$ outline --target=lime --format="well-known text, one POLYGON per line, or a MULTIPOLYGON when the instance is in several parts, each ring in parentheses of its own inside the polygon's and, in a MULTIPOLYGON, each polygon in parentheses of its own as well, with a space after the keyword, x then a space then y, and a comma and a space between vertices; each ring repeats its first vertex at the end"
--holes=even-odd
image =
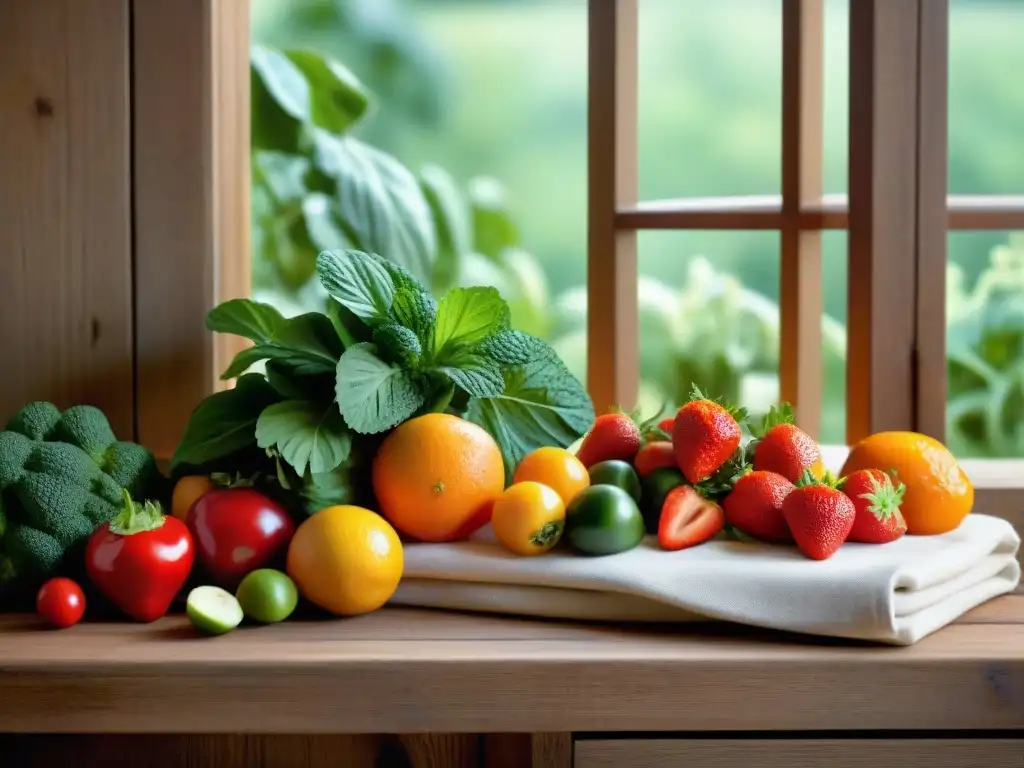
POLYGON ((292 579, 283 572, 272 569, 258 569, 247 574, 241 582, 236 592, 237 599, 246 617, 262 623, 274 623, 286 619, 295 610, 298 600, 298 591, 292 579))
POLYGON ((217 635, 226 633, 237 627, 242 622, 243 612, 237 599, 223 588, 212 586, 200 586, 193 589, 187 597, 186 610, 188 617, 195 627, 207 633, 217 635))

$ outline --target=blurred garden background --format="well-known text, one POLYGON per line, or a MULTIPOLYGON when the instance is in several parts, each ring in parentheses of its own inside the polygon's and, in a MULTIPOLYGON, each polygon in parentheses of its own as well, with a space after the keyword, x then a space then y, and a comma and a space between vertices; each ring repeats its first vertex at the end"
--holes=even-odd
MULTIPOLYGON (((439 291, 454 283, 496 285, 512 303, 515 325, 549 339, 579 378, 586 377, 586 0, 253 0, 254 295, 294 314, 324 300, 312 277, 315 254, 324 248, 361 247, 398 260, 439 291)), ((781 0, 640 0, 640 199, 779 193, 781 178, 781 0)), ((779 237, 771 232, 646 232, 639 234, 642 404, 647 414, 683 397, 691 380, 762 411, 778 397, 779 237)), ((953 233, 949 239, 949 445, 962 457, 1024 457, 1024 232, 953 233)), ((1024 0, 951 0, 950 192, 1024 195, 1024 0)), ((825 233, 823 442, 844 442, 846 233, 825 233)), ((846 192, 848 0, 826 0, 825 191, 846 192)))

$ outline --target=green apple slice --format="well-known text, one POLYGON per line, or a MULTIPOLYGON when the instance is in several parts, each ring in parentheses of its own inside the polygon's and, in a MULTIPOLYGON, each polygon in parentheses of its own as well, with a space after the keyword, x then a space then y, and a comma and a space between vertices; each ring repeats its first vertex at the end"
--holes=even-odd
POLYGON ((218 635, 226 633, 237 627, 243 619, 243 611, 237 599, 227 591, 217 586, 200 586, 193 589, 187 597, 186 610, 189 619, 196 628, 209 634, 218 635))

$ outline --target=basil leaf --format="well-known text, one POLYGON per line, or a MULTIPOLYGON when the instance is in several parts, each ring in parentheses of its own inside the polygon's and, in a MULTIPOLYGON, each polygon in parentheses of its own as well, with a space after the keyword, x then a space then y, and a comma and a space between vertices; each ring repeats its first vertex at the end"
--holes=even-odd
POLYGON ((377 258, 360 250, 324 251, 317 257, 317 272, 322 285, 329 295, 363 321, 372 324, 385 321, 391 308, 395 293, 395 285, 389 273, 377 258))
POLYGON ((381 254, 408 270, 419 282, 424 283, 430 278, 437 251, 436 237, 429 207, 419 183, 413 174, 393 157, 351 137, 336 137, 322 131, 314 131, 314 162, 322 173, 335 180, 337 187, 337 213, 343 227, 354 243, 364 251, 381 254))
POLYGON ((260 343, 268 343, 284 324, 286 320, 277 309, 271 305, 247 299, 233 299, 222 303, 208 312, 206 319, 206 328, 211 331, 236 335, 260 343))
POLYGON ((237 377, 245 373, 256 364, 270 358, 275 349, 268 345, 258 345, 244 349, 237 353, 220 377, 221 379, 226 381, 237 377))
POLYGON ((337 402, 345 421, 352 430, 366 435, 382 432, 409 418, 424 403, 424 394, 410 372, 382 360, 373 344, 362 343, 353 346, 345 351, 337 365, 337 402))
POLYGON ((351 438, 336 404, 332 402, 326 406, 305 400, 288 400, 268 407, 259 415, 255 433, 258 446, 262 448, 275 447, 283 459, 292 466, 300 477, 305 474, 307 467, 312 474, 332 471, 348 458, 351 447, 351 438))
POLYGON ((459 387, 472 397, 495 397, 502 394, 505 385, 502 372, 498 365, 489 359, 475 355, 466 355, 459 358, 456 366, 442 366, 438 370, 459 387))
POLYGON ((434 327, 432 349, 438 360, 444 362, 460 350, 481 342, 490 336, 508 328, 510 316, 507 304, 495 288, 478 286, 469 288, 456 288, 448 292, 439 302, 434 327))
POLYGON ((363 117, 369 105, 369 96, 367 90, 354 74, 341 64, 308 51, 288 51, 286 56, 302 73, 310 86, 307 120, 320 128, 335 133, 343 133, 363 117))
POLYGON ((230 455, 256 444, 255 432, 257 421, 264 409, 281 399, 261 374, 248 374, 240 377, 234 388, 213 394, 202 401, 191 414, 185 433, 172 459, 172 469, 180 465, 201 465, 230 455))
POLYGON ((342 343, 330 319, 322 313, 310 312, 287 319, 273 338, 269 357, 286 363, 293 372, 300 375, 311 375, 334 372, 343 350, 342 343))
POLYGON ((569 371, 551 348, 536 339, 536 353, 530 362, 503 368, 504 392, 499 396, 470 399, 467 418, 481 426, 493 436, 501 449, 508 479, 524 456, 539 447, 549 445, 567 447, 587 431, 594 419, 593 405, 584 387, 569 371))

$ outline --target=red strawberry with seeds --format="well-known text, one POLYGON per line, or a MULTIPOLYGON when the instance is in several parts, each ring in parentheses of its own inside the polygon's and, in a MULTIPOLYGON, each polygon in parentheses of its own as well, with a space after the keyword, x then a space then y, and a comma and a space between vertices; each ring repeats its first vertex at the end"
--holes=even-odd
POLYGON ((787 402, 777 407, 773 406, 765 418, 753 447, 753 469, 774 472, 796 483, 805 469, 810 469, 815 476, 820 477, 824 471, 819 446, 813 438, 794 424, 792 408, 787 402))
POLYGON ((848 537, 856 516, 856 510, 853 503, 846 494, 836 488, 837 480, 827 471, 819 481, 806 469, 794 489, 784 500, 782 509, 785 520, 798 547, 807 557, 817 560, 824 560, 832 556, 848 537))
POLYGON ((577 457, 588 469, 594 465, 607 460, 620 460, 632 463, 641 447, 642 441, 640 428, 629 414, 614 412, 598 416, 590 431, 584 439, 577 453, 577 457))
POLYGON ((658 539, 660 547, 665 550, 675 551, 698 545, 714 537, 723 529, 725 521, 724 512, 718 504, 701 496, 696 489, 689 486, 679 486, 668 493, 663 504, 658 529, 658 539))
POLYGON ((905 490, 903 483, 894 482, 890 475, 878 469, 866 469, 853 472, 842 481, 841 489, 851 499, 856 511, 855 519, 847 540, 862 543, 887 543, 902 537, 906 532, 907 526, 900 509, 905 490))
POLYGON ((678 467, 690 483, 697 483, 711 476, 727 462, 739 446, 742 435, 739 423, 746 415, 745 410, 726 407, 705 397, 695 385, 691 393, 691 400, 678 410, 673 425, 672 438, 678 467))
POLYGON ((791 533, 782 512, 783 502, 795 488, 794 484, 781 475, 771 472, 755 470, 742 475, 736 482, 723 504, 727 524, 756 539, 767 542, 780 543, 792 541, 791 533))
POLYGON ((645 443, 635 457, 634 466, 639 477, 646 477, 658 469, 677 467, 673 445, 670 441, 656 440, 645 443))

